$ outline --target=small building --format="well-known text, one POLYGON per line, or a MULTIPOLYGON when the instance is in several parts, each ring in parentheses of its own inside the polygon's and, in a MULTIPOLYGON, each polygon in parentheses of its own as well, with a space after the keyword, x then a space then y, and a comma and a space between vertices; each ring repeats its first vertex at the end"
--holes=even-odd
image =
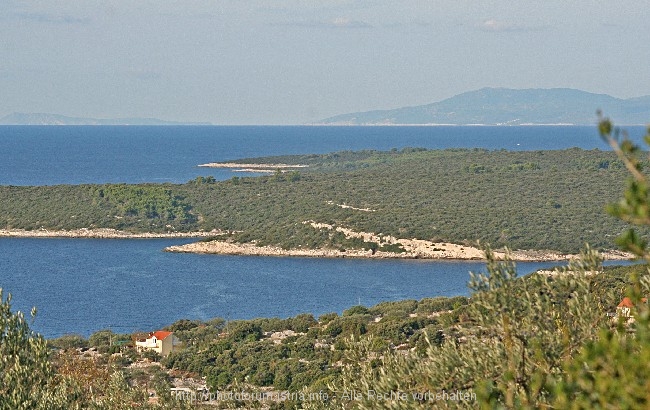
MULTIPOLYGON (((622 301, 618 304, 617 309, 616 315, 619 317, 624 317, 629 318, 633 316, 632 311, 635 307, 633 301, 628 297, 624 297, 622 301)), ((643 303, 647 303, 647 298, 642 298, 641 301, 643 303)))
POLYGON ((155 351, 162 356, 166 356, 179 347, 180 341, 172 332, 159 330, 148 334, 140 335, 135 335, 135 346, 138 351, 151 350, 155 351))

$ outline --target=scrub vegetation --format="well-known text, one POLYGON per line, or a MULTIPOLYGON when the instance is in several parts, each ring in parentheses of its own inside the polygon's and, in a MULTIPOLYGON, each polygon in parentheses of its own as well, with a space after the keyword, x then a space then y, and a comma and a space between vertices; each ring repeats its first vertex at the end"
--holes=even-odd
POLYGON ((348 239, 343 234, 318 230, 303 222, 312 221, 402 238, 413 238, 473 245, 479 240, 498 248, 550 250, 576 254, 587 242, 597 249, 615 249, 614 239, 626 225, 611 216, 602 216, 605 205, 620 197, 626 173, 623 163, 614 152, 574 149, 558 151, 513 152, 478 149, 432 150, 407 148, 387 152, 367 151, 245 159, 241 163, 267 163, 306 164, 310 168, 260 177, 236 177, 222 182, 203 176, 184 184, 126 184, 26 187, 0 186, 0 228, 64 230, 84 228, 111 228, 135 232, 182 232, 217 229, 231 232, 231 239, 240 242, 256 241, 258 245, 276 245, 286 248, 376 248, 378 244, 348 239))
MULTIPOLYGON (((585 274, 599 268, 596 254, 587 252, 583 263, 569 266, 570 273, 538 274, 518 278, 513 263, 490 259, 486 273, 475 274, 470 286, 474 291, 471 297, 444 297, 386 302, 370 307, 353 306, 339 314, 333 312, 316 318, 308 313, 289 318, 263 318, 248 320, 179 320, 166 328, 182 341, 182 347, 164 358, 150 352, 139 353, 133 348, 132 335, 100 330, 87 338, 70 334, 46 341, 31 332, 20 314, 12 314, 7 300, 2 314, 13 319, 4 322, 10 342, 2 345, 4 349, 18 349, 19 355, 5 367, 5 393, 16 389, 21 395, 0 394, 2 404, 31 403, 47 403, 43 408, 130 408, 133 404, 145 408, 177 408, 199 406, 201 400, 179 402, 169 393, 174 378, 203 380, 210 391, 243 391, 251 393, 300 392, 306 398, 311 393, 321 400, 307 402, 298 398, 263 403, 272 408, 391 408, 395 401, 377 402, 366 391, 407 393, 408 401, 399 403, 400 408, 431 408, 431 402, 414 399, 413 394, 459 390, 476 394, 477 401, 446 403, 450 408, 499 407, 528 408, 551 402, 570 400, 585 386, 572 378, 592 378, 580 365, 583 355, 600 364, 608 356, 599 345, 614 342, 626 344, 623 351, 612 351, 629 366, 637 362, 636 351, 650 342, 631 338, 630 332, 641 331, 642 320, 631 326, 607 316, 647 271, 646 265, 604 268, 599 274, 585 274), (349 396, 350 391, 364 392, 361 398, 349 396), (148 402, 148 397, 155 391, 156 402, 148 402), (15 337, 12 326, 17 326, 21 337, 15 337), (39 363, 38 372, 27 370, 39 363)), ((611 385, 631 382, 628 378, 641 377, 632 384, 633 400, 644 399, 647 372, 636 363, 634 375, 620 380, 609 377, 611 385)), ((221 401, 216 408, 252 408, 262 404, 255 399, 248 401, 221 401)), ((595 379, 598 389, 607 389, 606 380, 595 379)), ((615 400, 617 394, 610 392, 600 400, 615 400)), ((642 281, 641 290, 647 292, 648 281, 642 281)))

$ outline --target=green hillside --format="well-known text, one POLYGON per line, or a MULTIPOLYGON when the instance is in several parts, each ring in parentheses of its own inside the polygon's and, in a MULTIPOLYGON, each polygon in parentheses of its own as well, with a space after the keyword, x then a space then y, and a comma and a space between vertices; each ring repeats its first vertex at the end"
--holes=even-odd
POLYGON ((621 195, 625 173, 622 163, 610 152, 575 149, 556 151, 514 152, 473 149, 430 150, 407 148, 385 152, 369 151, 248 159, 241 162, 276 163, 306 163, 309 168, 262 177, 237 177, 220 182, 200 177, 185 184, 95 185, 26 187, 0 186, 0 228, 19 229, 44 229, 112 228, 136 232, 196 231, 218 229, 236 232, 231 238, 244 242, 255 240, 262 245, 280 245, 284 247, 354 246, 341 235, 320 231, 302 222, 313 221, 331 224, 359 231, 389 234, 399 238, 412 238, 472 244, 478 239, 495 247, 509 246, 515 249, 544 249, 575 253, 587 242, 600 249, 615 248, 613 240, 623 229, 623 223, 603 214, 604 207, 621 195))

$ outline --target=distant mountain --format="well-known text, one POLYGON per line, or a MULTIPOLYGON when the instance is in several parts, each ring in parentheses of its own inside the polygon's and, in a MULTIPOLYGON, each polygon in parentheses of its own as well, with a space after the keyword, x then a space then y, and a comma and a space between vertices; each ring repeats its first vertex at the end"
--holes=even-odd
POLYGON ((552 124, 592 125, 597 121, 596 112, 598 108, 618 125, 642 125, 650 122, 650 96, 627 99, 619 99, 605 94, 595 94, 573 89, 526 89, 520 90, 500 88, 485 88, 475 91, 467 92, 436 103, 411 107, 345 114, 321 120, 318 124, 337 125, 383 125, 418 124, 441 124, 464 125, 474 124, 497 125, 552 124))
POLYGON ((109 119, 79 118, 63 116, 64 115, 41 113, 13 113, 1 118, 0 119, 0 125, 212 125, 209 123, 191 123, 168 121, 150 118, 131 118, 109 119))

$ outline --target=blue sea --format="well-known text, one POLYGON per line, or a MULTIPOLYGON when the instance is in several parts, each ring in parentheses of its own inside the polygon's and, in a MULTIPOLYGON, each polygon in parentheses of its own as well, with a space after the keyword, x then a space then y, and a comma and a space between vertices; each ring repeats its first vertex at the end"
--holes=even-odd
MULTIPOLYGON (((0 238, 0 287, 13 295, 13 308, 28 312, 35 305, 39 312, 31 327, 49 338, 75 332, 87 336, 94 331, 109 328, 116 332, 149 331, 183 318, 206 320, 210 318, 243 319, 258 317, 287 317, 302 313, 322 314, 341 311, 359 303, 368 306, 384 301, 441 296, 468 295, 468 271, 482 271, 483 263, 476 262, 322 259, 175 254, 161 252, 165 246, 191 242, 187 239, 124 240, 0 238)), ((598 136, 595 127, 534 126, 528 127, 243 127, 45 126, 0 126, 0 185, 43 185, 118 182, 185 182, 200 175, 226 179, 234 175, 228 170, 197 168, 198 164, 269 155, 323 153, 335 151, 369 149, 385 150, 404 147, 447 148, 476 148, 522 150, 543 150, 579 147, 586 149, 608 149, 598 136)), ((519 272, 523 274, 555 263, 519 263, 519 272)), ((628 129, 633 140, 640 140, 644 132, 642 126, 628 129)))
MULTIPOLYGON (((609 149, 598 135, 596 127, 538 126, 496 127, 488 126, 384 127, 266 126, 235 126, 231 127, 195 126, 0 126, 0 185, 43 185, 118 182, 132 183, 151 182, 165 182, 182 183, 199 176, 213 175, 217 179, 229 179, 233 174, 227 170, 197 168, 199 164, 270 155, 322 153, 345 150, 360 150, 364 149, 387 150, 406 147, 421 147, 433 149, 456 148, 475 148, 521 150, 547 150, 577 147, 588 149, 609 149)), ((633 127, 628 130, 633 139, 640 140, 644 131, 643 127, 633 127)))

